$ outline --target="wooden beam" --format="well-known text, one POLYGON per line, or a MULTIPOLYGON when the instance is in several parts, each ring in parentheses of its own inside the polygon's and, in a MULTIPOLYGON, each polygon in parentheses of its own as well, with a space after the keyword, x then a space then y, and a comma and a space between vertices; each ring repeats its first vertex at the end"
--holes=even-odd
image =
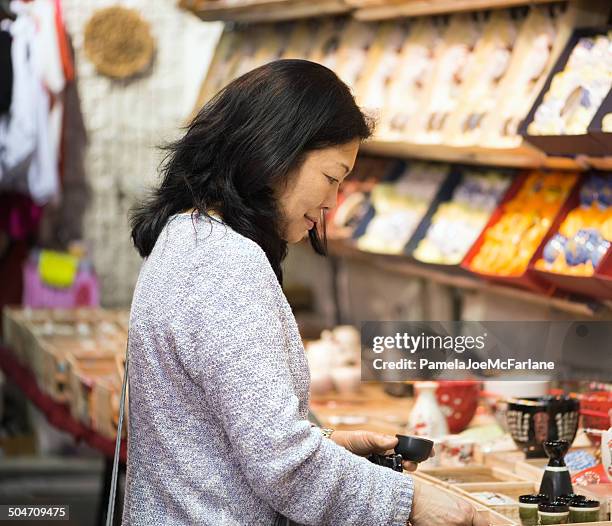
POLYGON ((200 18, 205 21, 265 22, 269 22, 322 16, 345 13, 352 9, 342 0, 321 0, 317 1, 301 0, 180 0, 180 7, 190 11, 200 18))
POLYGON ((362 150, 369 154, 398 158, 413 158, 449 162, 522 168, 546 168, 577 171, 592 168, 591 158, 582 157, 578 159, 555 157, 548 157, 542 152, 525 143, 518 147, 505 149, 482 148, 478 147, 456 147, 440 144, 435 145, 419 144, 396 141, 378 140, 374 139, 363 144, 362 150))
POLYGON ((531 1, 519 0, 383 0, 346 0, 355 10, 354 17, 364 21, 388 19, 401 17, 420 16, 466 11, 472 11, 504 8, 542 3, 551 3, 557 0, 535 0, 531 1))

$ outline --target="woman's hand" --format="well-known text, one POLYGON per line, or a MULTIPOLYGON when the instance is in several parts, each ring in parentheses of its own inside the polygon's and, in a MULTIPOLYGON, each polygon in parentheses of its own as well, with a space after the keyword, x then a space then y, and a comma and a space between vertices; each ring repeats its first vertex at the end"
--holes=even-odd
MULTIPOLYGON (((330 437, 335 443, 343 447, 357 455, 364 456, 372 454, 393 454, 393 448, 397 445, 398 441, 396 436, 367 431, 343 431, 337 430, 332 433, 330 437)), ((404 461, 402 465, 405 470, 410 471, 415 471, 418 464, 408 461, 404 461)), ((434 455, 432 450, 432 456, 434 455)))
POLYGON ((468 502, 428 484, 424 484, 414 477, 414 494, 410 522, 414 526, 488 526, 489 522, 477 512, 475 508, 468 502))

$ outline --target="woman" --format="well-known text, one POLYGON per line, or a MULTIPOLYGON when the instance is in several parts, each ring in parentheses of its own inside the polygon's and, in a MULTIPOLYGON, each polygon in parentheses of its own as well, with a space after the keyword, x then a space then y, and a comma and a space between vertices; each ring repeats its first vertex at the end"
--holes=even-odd
POLYGON ((281 265, 289 243, 299 242, 307 233, 316 252, 324 253, 324 212, 336 205, 338 187, 352 170, 360 142, 371 135, 370 126, 355 104, 348 88, 328 68, 304 60, 282 60, 262 66, 233 81, 200 110, 182 138, 170 147, 160 187, 132 215, 132 238, 144 261, 133 297, 129 349, 130 357, 129 446, 124 519, 125 525, 283 525, 289 520, 302 524, 367 525, 465 525, 478 524, 473 508, 420 486, 410 477, 370 463, 362 456, 394 448, 397 438, 368 432, 325 432, 308 423, 309 372, 296 322, 281 289, 281 265))

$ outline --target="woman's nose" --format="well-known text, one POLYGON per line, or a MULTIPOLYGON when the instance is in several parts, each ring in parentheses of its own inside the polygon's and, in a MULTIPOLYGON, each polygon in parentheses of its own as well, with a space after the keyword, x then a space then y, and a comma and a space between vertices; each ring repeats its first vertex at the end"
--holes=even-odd
POLYGON ((329 192, 321 206, 323 208, 331 209, 336 207, 337 203, 338 188, 336 187, 329 192))

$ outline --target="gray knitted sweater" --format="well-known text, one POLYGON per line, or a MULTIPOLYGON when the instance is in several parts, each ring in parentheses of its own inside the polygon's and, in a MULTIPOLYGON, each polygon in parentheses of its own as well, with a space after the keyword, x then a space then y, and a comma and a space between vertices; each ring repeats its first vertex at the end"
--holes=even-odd
POLYGON ((295 319, 262 248, 218 221, 178 214, 169 220, 149 257, 144 261, 135 290, 131 311, 129 391, 129 444, 123 524, 133 526, 172 525, 274 525, 283 516, 303 525, 406 525, 410 513, 413 491, 412 478, 373 464, 335 444, 307 422, 310 374, 295 319))

